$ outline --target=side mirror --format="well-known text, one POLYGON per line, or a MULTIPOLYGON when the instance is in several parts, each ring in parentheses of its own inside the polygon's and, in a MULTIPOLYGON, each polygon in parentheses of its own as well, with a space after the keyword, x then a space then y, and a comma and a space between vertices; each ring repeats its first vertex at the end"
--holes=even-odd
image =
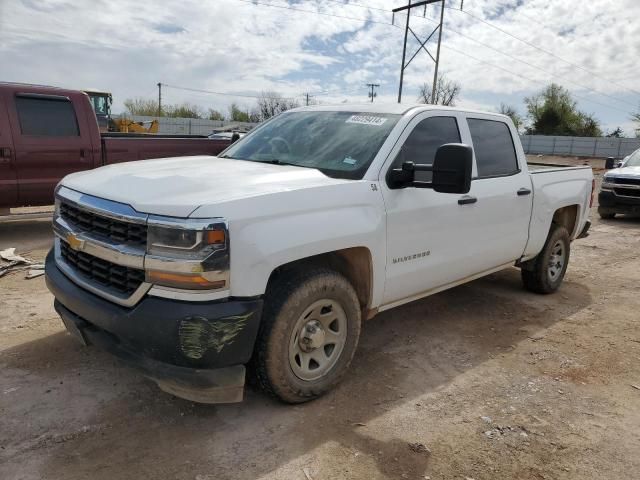
POLYGON ((390 187, 395 189, 408 187, 423 188, 433 188, 436 192, 447 193, 468 193, 471 185, 473 155, 471 146, 461 144, 445 144, 437 149, 433 165, 423 164, 416 164, 411 161, 404 162, 401 169, 394 169, 389 172, 388 181, 390 187), (432 172, 432 182, 415 181, 415 171, 425 171, 432 172))
POLYGON ((452 144, 444 144, 437 150, 432 168, 433 169, 432 186, 435 191, 445 193, 465 194, 470 191, 472 174, 473 152, 470 146, 463 144, 452 144))
POLYGON ((615 168, 616 168, 616 163, 614 157, 607 157, 605 161, 605 169, 608 170, 615 168))
POLYGON ((236 141, 240 139, 240 136, 238 132, 233 132, 232 136, 231 137, 231 142, 232 144, 236 142, 236 141))

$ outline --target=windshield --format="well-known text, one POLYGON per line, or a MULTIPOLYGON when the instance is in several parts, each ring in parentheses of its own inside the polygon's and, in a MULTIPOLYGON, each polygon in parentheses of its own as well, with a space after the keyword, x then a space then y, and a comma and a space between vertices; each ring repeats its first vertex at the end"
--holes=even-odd
POLYGON ((285 113, 272 119, 253 134, 240 141, 228 149, 222 157, 260 162, 279 163, 318 169, 329 176, 348 179, 361 179, 378 151, 397 122, 401 115, 383 114, 370 114, 351 112, 306 111, 285 113))
POLYGON ((92 106, 96 114, 107 115, 109 112, 109 106, 108 97, 101 95, 93 95, 89 95, 91 102, 92 106))
POLYGON ((624 165, 625 167, 630 166, 640 166, 640 149, 632 153, 628 158, 624 165))

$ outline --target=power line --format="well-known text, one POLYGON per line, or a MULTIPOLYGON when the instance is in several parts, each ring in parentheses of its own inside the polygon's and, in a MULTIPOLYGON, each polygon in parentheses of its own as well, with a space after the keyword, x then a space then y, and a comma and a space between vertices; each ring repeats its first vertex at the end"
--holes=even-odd
MULTIPOLYGON (((637 95, 640 95, 640 91, 635 90, 613 81, 602 76, 580 65, 565 59, 556 54, 536 45, 509 32, 467 11, 463 11, 461 12, 488 26, 498 31, 533 48, 553 57, 567 64, 608 82, 624 89, 632 92, 637 95)), ((446 8, 452 8, 451 6, 446 8)))
POLYGON ((165 87, 180 90, 216 95, 237 97, 259 99, 259 98, 276 99, 284 99, 293 100, 297 97, 291 97, 269 96, 261 95, 241 94, 226 92, 219 92, 201 89, 186 87, 177 86, 164 83, 160 84, 165 87))
POLYGON ((315 10, 309 10, 297 8, 290 6, 279 5, 264 3, 254 0, 235 0, 252 5, 257 5, 283 9, 299 12, 305 13, 309 13, 332 17, 346 19, 356 21, 387 25, 393 25, 387 22, 382 22, 369 19, 360 18, 341 15, 322 12, 315 10))
MULTIPOLYGON (((448 45, 445 45, 445 49, 446 48, 467 57, 486 65, 490 66, 505 72, 511 75, 516 76, 528 81, 536 83, 542 85, 546 85, 546 82, 533 79, 529 77, 524 76, 495 64, 491 63, 462 51, 448 45)), ((581 100, 593 103, 599 105, 603 107, 612 109, 628 114, 628 112, 613 106, 601 103, 586 97, 581 96, 576 94, 572 92, 572 96, 581 100)))
MULTIPOLYGON (((478 40, 459 31, 449 28, 448 30, 461 36, 462 37, 500 54, 540 71, 549 75, 558 77, 579 87, 597 94, 610 98, 626 105, 627 103, 629 103, 614 96, 582 84, 563 76, 555 74, 527 61, 510 54, 478 40)), ((434 20, 428 19, 426 20, 436 23, 434 20)))
MULTIPOLYGON (((301 9, 288 6, 263 3, 255 0, 236 0, 253 5, 258 5, 320 15, 373 23, 386 25, 401 28, 391 23, 327 13, 318 11, 301 9)), ((453 32, 476 43, 515 60, 548 74, 553 74, 537 66, 482 42, 481 42, 458 31, 450 29, 453 32)), ((478 20, 501 31, 506 34, 535 48, 545 53, 553 56, 572 65, 596 76, 598 76, 583 67, 574 64, 525 40, 519 38, 482 19, 471 14, 468 14, 478 20)), ((559 75, 555 75, 557 77, 578 85, 582 88, 592 92, 598 94, 621 101, 615 97, 592 88, 581 85, 573 81, 559 75)), ((493 64, 483 62, 517 76, 538 83, 542 83, 521 75, 493 64)), ((604 104, 576 95, 576 98, 582 98, 593 103, 627 113, 628 112, 613 106, 604 104)), ((328 0, 348 6, 349 4, 335 0, 328 0)), ((354 3, 353 6, 365 8, 369 8, 363 5, 354 3)), ((463 52, 459 51, 458 52, 476 60, 481 61, 463 52)), ((376 7, 370 7, 371 9, 383 11, 383 9, 376 7)), ((426 20, 435 23, 432 19, 421 17, 426 20)), ((604 80, 610 83, 616 83, 604 78, 604 80)), ((458 51, 451 47, 447 46, 451 50, 458 51)), ((463 10, 463 13, 469 13, 463 10)), ((248 96, 254 98, 258 97, 248 96)))

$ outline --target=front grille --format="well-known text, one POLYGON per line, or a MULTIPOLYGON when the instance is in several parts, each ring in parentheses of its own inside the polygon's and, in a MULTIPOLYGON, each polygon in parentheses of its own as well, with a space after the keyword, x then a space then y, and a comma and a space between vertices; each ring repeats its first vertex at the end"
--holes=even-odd
POLYGON ((622 188, 617 187, 613 189, 617 195, 635 197, 640 197, 640 189, 622 188))
POLYGON ((71 223, 79 228, 82 232, 86 232, 98 237, 102 237, 114 243, 146 247, 147 235, 147 225, 111 219, 62 201, 60 205, 60 216, 66 221, 71 223))
POLYGON ((640 179, 634 178, 617 177, 612 180, 616 184, 637 185, 640 185, 640 179))
POLYGON ((134 293, 145 279, 144 271, 137 269, 121 266, 85 253, 73 250, 66 242, 61 240, 60 243, 60 254, 63 260, 79 274, 88 279, 98 283, 108 288, 129 296, 134 293))

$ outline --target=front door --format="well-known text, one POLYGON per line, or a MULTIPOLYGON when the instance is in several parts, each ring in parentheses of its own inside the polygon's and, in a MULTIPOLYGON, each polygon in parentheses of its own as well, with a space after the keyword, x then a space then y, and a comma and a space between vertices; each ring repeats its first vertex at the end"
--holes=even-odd
MULTIPOLYGON (((404 161, 412 161, 418 164, 432 164, 437 149, 445 143, 459 143, 468 139, 462 138, 460 125, 465 121, 461 114, 444 112, 425 112, 412 120, 391 153, 392 163, 387 162, 381 173, 380 182, 387 212, 387 264, 385 290, 383 303, 388 304, 418 296, 431 290, 463 278, 474 273, 478 267, 476 235, 484 226, 477 215, 473 204, 458 204, 463 195, 440 193, 428 188, 411 188, 391 189, 385 179, 390 168, 399 168, 404 161)), ((430 181, 431 172, 416 172, 416 180, 430 181)))
POLYGON ((56 185, 66 174, 91 168, 93 157, 91 142, 86 119, 82 110, 77 115, 72 100, 65 96, 45 95, 25 93, 19 93, 13 97, 8 109, 14 134, 15 160, 19 189, 19 201, 21 205, 45 205, 53 203, 53 193, 56 185))
POLYGON ((16 206, 18 197, 17 178, 15 167, 15 162, 13 142, 4 99, 0 92, 0 214, 7 213, 2 211, 8 208, 16 206))

